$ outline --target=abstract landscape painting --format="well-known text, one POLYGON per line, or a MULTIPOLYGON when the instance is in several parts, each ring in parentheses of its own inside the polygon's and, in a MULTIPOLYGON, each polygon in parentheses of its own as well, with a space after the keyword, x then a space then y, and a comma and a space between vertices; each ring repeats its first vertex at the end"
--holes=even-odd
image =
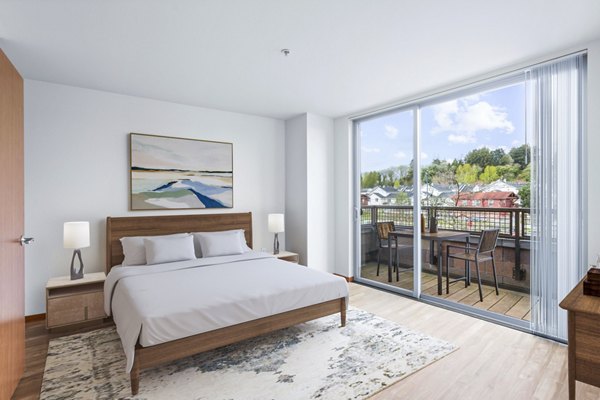
POLYGON ((233 208, 233 144, 227 143, 130 133, 131 163, 130 167, 131 179, 131 210, 224 208, 233 208))

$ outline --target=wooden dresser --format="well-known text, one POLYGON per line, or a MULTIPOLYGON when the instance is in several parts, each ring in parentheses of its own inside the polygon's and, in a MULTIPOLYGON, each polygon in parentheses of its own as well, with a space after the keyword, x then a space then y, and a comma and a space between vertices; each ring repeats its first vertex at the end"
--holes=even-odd
POLYGON ((600 297, 583 295, 583 279, 565 298, 560 304, 560 307, 568 311, 568 360, 569 382, 569 399, 575 400, 575 380, 600 387, 600 297))

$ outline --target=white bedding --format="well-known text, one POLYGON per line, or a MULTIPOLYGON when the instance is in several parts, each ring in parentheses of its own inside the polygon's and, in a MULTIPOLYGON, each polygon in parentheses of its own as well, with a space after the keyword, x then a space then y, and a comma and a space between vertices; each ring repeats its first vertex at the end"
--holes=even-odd
POLYGON ((105 281, 105 310, 108 315, 112 315, 117 327, 127 359, 127 373, 132 369, 135 345, 139 341, 142 346, 150 346, 319 303, 343 297, 348 298, 348 286, 343 278, 277 259, 269 254, 251 251, 240 255, 215 257, 162 264, 112 268, 105 281))

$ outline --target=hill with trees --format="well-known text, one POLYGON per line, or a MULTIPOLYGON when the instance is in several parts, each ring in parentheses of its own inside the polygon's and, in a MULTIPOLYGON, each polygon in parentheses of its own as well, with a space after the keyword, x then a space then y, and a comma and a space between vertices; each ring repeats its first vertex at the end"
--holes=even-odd
MULTIPOLYGON (((461 186, 479 183, 485 184, 501 179, 507 182, 514 182, 521 183, 530 181, 531 167, 531 151, 529 146, 525 144, 518 147, 511 148, 507 154, 503 148, 491 150, 485 147, 472 150, 462 159, 450 161, 435 159, 430 164, 421 168, 421 182, 428 183, 455 186, 457 193, 456 204, 460 198, 461 186)), ((361 174, 361 185, 363 189, 379 186, 392 186, 397 188, 404 185, 413 185, 413 160, 409 164, 387 168, 383 170, 365 172, 361 174)), ((529 191, 520 197, 526 197, 527 205, 523 204, 525 207, 529 206, 529 191)))

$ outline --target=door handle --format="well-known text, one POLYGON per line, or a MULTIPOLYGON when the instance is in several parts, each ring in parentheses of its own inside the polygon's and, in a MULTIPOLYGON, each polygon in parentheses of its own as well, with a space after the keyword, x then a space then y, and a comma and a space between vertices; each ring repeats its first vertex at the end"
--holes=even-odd
POLYGON ((27 237, 21 236, 19 240, 19 241, 21 245, 22 246, 30 244, 34 242, 34 238, 30 237, 27 237))

